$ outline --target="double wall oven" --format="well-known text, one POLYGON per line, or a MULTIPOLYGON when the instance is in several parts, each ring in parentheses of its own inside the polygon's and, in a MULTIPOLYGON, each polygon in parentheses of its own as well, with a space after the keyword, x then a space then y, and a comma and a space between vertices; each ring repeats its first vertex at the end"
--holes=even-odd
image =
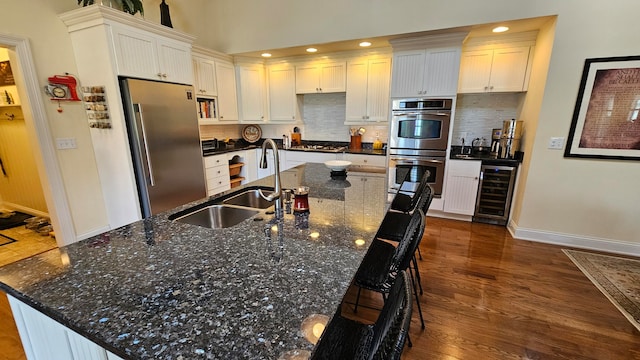
POLYGON ((426 175, 436 197, 441 196, 443 186, 446 154, 451 117, 452 99, 403 99, 392 101, 392 117, 390 126, 389 151, 389 193, 395 193, 399 191, 414 192, 421 178, 426 175))

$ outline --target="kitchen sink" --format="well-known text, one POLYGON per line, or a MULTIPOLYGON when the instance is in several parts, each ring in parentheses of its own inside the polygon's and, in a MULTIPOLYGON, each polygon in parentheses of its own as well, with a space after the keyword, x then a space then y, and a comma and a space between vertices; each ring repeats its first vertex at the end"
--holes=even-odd
POLYGON ((215 229, 220 228, 226 228, 231 227, 259 213, 260 211, 254 209, 234 207, 221 205, 212 205, 198 210, 179 217, 172 220, 194 225, 215 229))
MULTIPOLYGON (((239 206, 257 209, 265 209, 270 207, 274 205, 274 201, 268 201, 261 197, 258 189, 246 189, 222 201, 222 204, 239 206)), ((268 195, 273 192, 269 190, 263 190, 264 195, 268 195)))

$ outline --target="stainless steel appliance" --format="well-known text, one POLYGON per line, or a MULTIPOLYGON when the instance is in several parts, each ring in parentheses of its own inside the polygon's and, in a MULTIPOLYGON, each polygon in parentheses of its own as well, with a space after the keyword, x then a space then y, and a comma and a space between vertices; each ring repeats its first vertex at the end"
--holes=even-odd
POLYGON ((473 221, 501 225, 505 225, 508 220, 516 173, 516 167, 508 166, 482 165, 478 193, 473 221))
POLYGON ((434 196, 439 197, 442 193, 447 145, 451 117, 452 99, 403 99, 392 101, 392 117, 390 126, 389 151, 389 184, 391 193, 397 192, 402 185, 402 191, 415 191, 421 178, 424 173, 431 178, 429 182, 434 191, 434 196))
POLYGON ((502 132, 502 128, 494 128, 496 129, 492 129, 491 148, 490 152, 492 157, 497 157, 500 151, 500 141, 502 132))
POLYGON ((520 144, 523 128, 523 121, 517 121, 514 119, 509 120, 505 120, 503 123, 503 127, 501 132, 500 147, 498 157, 502 159, 512 159, 516 158, 516 152, 519 152, 520 148, 520 144))
POLYGON ((143 218, 165 211, 206 196, 206 188, 198 123, 192 86, 135 79, 120 78, 120 83, 129 140, 143 218))

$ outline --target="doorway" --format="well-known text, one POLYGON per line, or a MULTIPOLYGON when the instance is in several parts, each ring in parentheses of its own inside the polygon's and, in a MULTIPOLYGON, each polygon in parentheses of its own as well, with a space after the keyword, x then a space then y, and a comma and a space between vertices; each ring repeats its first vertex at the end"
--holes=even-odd
POLYGON ((0 44, 0 266, 49 250, 57 246, 50 220, 49 213, 36 163, 34 151, 27 129, 19 94, 21 90, 16 82, 12 69, 10 50, 4 45, 0 44), (26 227, 22 222, 26 217, 26 227))

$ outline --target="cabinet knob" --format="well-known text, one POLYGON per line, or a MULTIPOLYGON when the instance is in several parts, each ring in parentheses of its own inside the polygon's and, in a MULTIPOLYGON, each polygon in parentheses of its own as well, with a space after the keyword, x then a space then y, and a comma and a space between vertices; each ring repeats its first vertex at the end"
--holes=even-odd
POLYGON ((163 78, 167 78, 167 74, 165 73, 163 73, 162 76, 163 78))
POLYGON ((485 85, 484 90, 487 91, 489 87, 487 85, 486 87, 485 85))
POLYGON ((157 76, 161 78, 162 77, 162 73, 157 73, 157 76))
POLYGON ((319 91, 322 92, 322 88, 319 88, 319 91))
POLYGON ((221 114, 220 119, 222 120, 224 118, 221 114))
POLYGON ((292 116, 292 119, 295 120, 295 116, 292 116))
POLYGON ((488 88, 491 90, 494 88, 492 85, 488 88))

